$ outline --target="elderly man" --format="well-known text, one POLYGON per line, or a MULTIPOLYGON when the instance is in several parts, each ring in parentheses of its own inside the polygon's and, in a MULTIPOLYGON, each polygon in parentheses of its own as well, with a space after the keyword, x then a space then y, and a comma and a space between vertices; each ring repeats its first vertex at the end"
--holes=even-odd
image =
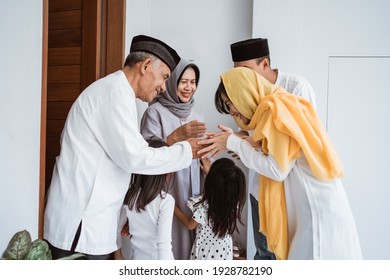
POLYGON ((129 184, 132 173, 147 174, 159 174, 178 171, 191 165, 192 159, 198 148, 195 139, 179 142, 171 146, 155 149, 150 147, 139 132, 137 119, 136 98, 149 103, 161 92, 165 90, 165 82, 181 58, 175 50, 160 40, 142 35, 133 38, 129 54, 122 69, 95 82, 82 92, 73 105, 68 115, 61 137, 61 152, 57 158, 49 191, 44 223, 44 237, 49 243, 54 259, 78 252, 85 254, 87 259, 107 259, 111 253, 117 249, 117 226, 121 205, 129 184))

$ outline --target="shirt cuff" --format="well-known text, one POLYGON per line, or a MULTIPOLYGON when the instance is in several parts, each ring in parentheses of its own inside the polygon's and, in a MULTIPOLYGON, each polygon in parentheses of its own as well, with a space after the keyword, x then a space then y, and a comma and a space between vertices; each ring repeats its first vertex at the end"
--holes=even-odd
POLYGON ((226 146, 227 149, 233 151, 233 152, 237 152, 239 149, 240 142, 243 140, 239 137, 233 134, 231 134, 228 138, 226 146))

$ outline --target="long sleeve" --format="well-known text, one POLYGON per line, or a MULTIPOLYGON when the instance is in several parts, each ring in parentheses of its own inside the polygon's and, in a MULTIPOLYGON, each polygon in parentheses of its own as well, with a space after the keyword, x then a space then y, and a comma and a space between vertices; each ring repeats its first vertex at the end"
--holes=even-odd
POLYGON ((119 216, 117 232, 117 244, 118 248, 121 248, 123 245, 123 237, 121 236, 121 232, 123 228, 126 223, 127 219, 125 207, 128 207, 125 205, 121 207, 120 216, 119 216))
POLYGON ((157 149, 149 148, 147 143, 138 130, 136 106, 135 99, 126 92, 119 90, 108 93, 102 97, 97 105, 98 110, 92 111, 88 120, 88 113, 85 114, 91 129, 105 151, 114 162, 124 170, 130 173, 155 174, 173 172, 189 166, 192 160, 192 153, 191 148, 188 142, 180 142, 170 147, 157 149))
POLYGON ((174 212, 174 208, 175 202, 172 196, 167 193, 165 199, 163 199, 161 203, 159 216, 158 221, 158 227, 157 232, 158 232, 157 242, 158 260, 166 260, 173 259, 172 246, 172 225, 174 212))
POLYGON ((294 165, 295 161, 293 161, 285 172, 280 169, 276 162, 271 155, 265 155, 260 149, 259 151, 255 149, 246 141, 237 136, 232 134, 228 139, 227 144, 227 149, 237 153, 244 165, 249 168, 264 176, 277 181, 283 181, 288 175, 294 165))

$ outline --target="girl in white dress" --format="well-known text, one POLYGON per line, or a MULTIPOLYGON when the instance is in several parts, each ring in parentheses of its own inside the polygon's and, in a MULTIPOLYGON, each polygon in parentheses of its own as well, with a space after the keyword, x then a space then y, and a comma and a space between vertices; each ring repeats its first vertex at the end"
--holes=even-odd
POLYGON ((214 97, 218 112, 231 114, 240 128, 253 131, 252 136, 243 139, 233 134, 231 129, 221 126, 222 132, 206 134, 211 138, 199 142, 200 145, 210 145, 198 152, 205 157, 214 156, 220 152, 227 149, 237 154, 245 166, 254 170, 259 174, 259 201, 260 231, 266 235, 269 251, 274 252, 278 259, 361 259, 362 255, 354 218, 341 179, 344 174, 342 164, 312 105, 307 101, 291 94, 279 87, 270 83, 266 79, 249 68, 238 67, 221 75, 221 82, 214 97))
MULTIPOLYGON (((123 255, 130 256, 129 259, 140 260, 159 260, 174 259, 172 251, 171 237, 172 233, 172 224, 175 201, 171 195, 167 193, 168 191, 171 174, 149 175, 133 174, 129 189, 126 194, 120 220, 121 219, 119 231, 123 231, 123 222, 127 220, 130 240, 130 252, 123 254, 120 249, 114 253, 114 259, 124 259, 123 255)), ((168 146, 164 141, 158 140, 153 140, 149 142, 149 147, 159 148, 164 146, 168 146)))
MULTIPOLYGON (((187 204, 193 213, 192 217, 188 217, 177 207, 175 207, 175 217, 189 229, 192 230, 196 228, 196 237, 192 247, 190 259, 197 260, 229 260, 233 259, 233 253, 232 234, 237 228, 237 221, 241 222, 241 215, 245 200, 245 177, 242 171, 232 160, 226 158, 222 158, 215 161, 211 166, 205 180, 203 196, 190 198, 187 204)), ((203 167, 206 163, 209 167, 210 162, 205 159, 203 167)), ((208 166, 202 169, 207 173, 208 166)))

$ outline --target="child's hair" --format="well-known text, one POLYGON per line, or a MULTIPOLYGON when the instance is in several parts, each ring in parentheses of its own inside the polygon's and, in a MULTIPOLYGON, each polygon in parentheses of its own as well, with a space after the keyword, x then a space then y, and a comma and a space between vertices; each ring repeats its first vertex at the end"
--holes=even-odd
POLYGON ((243 207, 245 202, 246 192, 246 183, 243 171, 237 166, 235 164, 233 160, 226 158, 219 158, 211 166, 209 171, 205 179, 203 199, 196 204, 198 205, 206 201, 208 205, 208 220, 212 226, 213 232, 217 237, 224 237, 227 233, 232 234, 237 228, 237 220, 242 224, 241 216, 243 207))
MULTIPOLYGON (((159 195, 163 198, 163 191, 167 192, 169 187, 167 183, 167 178, 168 174, 152 175, 132 174, 130 185, 124 200, 124 204, 129 206, 130 211, 134 209, 138 212, 145 210, 145 206, 149 204, 152 201, 159 195)), ((159 148, 164 146, 168 146, 168 144, 161 140, 149 140, 149 146, 155 148, 159 148)))

